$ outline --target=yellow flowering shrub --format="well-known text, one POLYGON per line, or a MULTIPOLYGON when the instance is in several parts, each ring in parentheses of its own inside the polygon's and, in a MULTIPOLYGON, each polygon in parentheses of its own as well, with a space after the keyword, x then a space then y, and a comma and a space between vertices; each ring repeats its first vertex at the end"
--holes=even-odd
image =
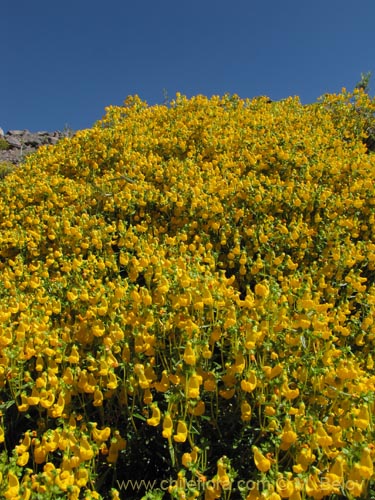
MULTIPOLYGON (((0 496, 6 498, 122 498, 125 481, 175 479, 164 492, 172 498, 245 498, 249 499, 368 498, 375 494, 373 465, 375 454, 374 416, 375 278, 375 155, 365 147, 366 131, 359 110, 366 110, 366 120, 375 113, 375 102, 358 90, 324 97, 319 102, 304 107, 296 97, 270 103, 266 98, 242 100, 236 96, 187 98, 179 94, 169 105, 149 106, 137 97, 128 98, 122 106, 108 106, 103 120, 52 147, 43 147, 0 181, 0 211, 0 496)), ((140 491, 126 492, 126 498, 141 498, 140 491)))

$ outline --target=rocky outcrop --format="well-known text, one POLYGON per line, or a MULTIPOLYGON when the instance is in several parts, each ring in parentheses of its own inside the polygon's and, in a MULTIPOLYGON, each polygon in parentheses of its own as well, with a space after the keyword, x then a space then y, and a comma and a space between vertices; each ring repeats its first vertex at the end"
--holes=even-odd
POLYGON ((57 143, 62 138, 72 134, 70 133, 57 131, 53 132, 42 131, 36 132, 31 132, 28 130, 11 130, 5 133, 0 127, 0 139, 1 143, 0 148, 0 162, 9 162, 16 165, 20 163, 24 158, 27 155, 34 152, 42 145, 52 145, 57 143))

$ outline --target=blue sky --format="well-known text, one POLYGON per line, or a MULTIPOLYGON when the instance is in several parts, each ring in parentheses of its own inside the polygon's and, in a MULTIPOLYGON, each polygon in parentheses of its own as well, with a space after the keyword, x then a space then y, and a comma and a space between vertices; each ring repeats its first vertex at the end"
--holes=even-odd
POLYGON ((177 91, 190 97, 197 94, 211 95, 236 94, 243 98, 266 95, 276 100, 297 94, 303 103, 313 102, 325 92, 339 92, 343 86, 351 90, 363 74, 372 71, 371 96, 375 90, 375 38, 374 34, 375 0, 230 0, 191 0, 184 2, 177 0, 19 0, 3 2, 0 21, 1 31, 0 124, 3 129, 61 130, 66 126, 75 130, 89 127, 104 115, 105 106, 113 104, 121 105, 128 95, 137 94, 151 105, 163 102, 165 93, 172 99, 177 91))

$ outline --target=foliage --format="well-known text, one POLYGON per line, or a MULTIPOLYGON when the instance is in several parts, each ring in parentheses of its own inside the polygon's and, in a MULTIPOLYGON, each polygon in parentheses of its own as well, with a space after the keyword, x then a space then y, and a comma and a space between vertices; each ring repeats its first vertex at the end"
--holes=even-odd
POLYGON ((10 162, 5 161, 5 162, 0 161, 0 180, 3 179, 3 178, 14 170, 14 165, 10 162))
POLYGON ((345 131, 350 130, 354 131, 357 138, 361 138, 369 151, 375 152, 375 114, 373 102, 368 94, 369 88, 370 72, 362 76, 360 83, 357 84, 352 94, 343 89, 343 92, 327 105, 331 108, 332 118, 341 131, 345 136, 345 131))
POLYGON ((149 107, 136 96, 127 99, 122 107, 108 106, 105 117, 92 128, 60 141, 55 147, 43 147, 3 180, 0 192, 0 394, 1 402, 0 442, 2 447, 0 493, 3 498, 141 498, 224 498, 271 499, 370 498, 374 493, 375 438, 373 425, 375 377, 373 356, 375 339, 375 159, 364 143, 363 116, 374 115, 375 103, 360 89, 351 94, 327 95, 315 104, 304 106, 295 98, 271 103, 265 98, 242 100, 236 96, 187 98, 179 94, 167 105, 149 107))
POLYGON ((74 133, 75 133, 73 129, 68 125, 70 124, 65 124, 65 125, 62 132, 63 136, 66 137, 70 138, 73 137, 74 133))
POLYGON ((361 79, 357 84, 355 87, 355 89, 359 89, 368 94, 370 89, 369 85, 371 77, 371 72, 366 72, 368 73, 361 73, 361 79))
POLYGON ((10 147, 9 143, 4 139, 5 138, 0 137, 0 151, 8 150, 10 147))

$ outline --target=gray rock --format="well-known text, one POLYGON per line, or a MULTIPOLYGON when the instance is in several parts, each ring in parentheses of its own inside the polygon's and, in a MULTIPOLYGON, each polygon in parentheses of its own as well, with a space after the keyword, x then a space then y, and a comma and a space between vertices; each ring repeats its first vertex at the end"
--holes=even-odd
POLYGON ((5 138, 9 145, 13 148, 20 148, 22 144, 21 145, 21 141, 17 138, 13 136, 8 136, 8 134, 5 138))
POLYGON ((3 138, 7 141, 10 147, 6 150, 0 150, 0 162, 9 162, 17 165, 24 160, 25 156, 36 151, 41 145, 55 145, 60 140, 66 136, 65 132, 55 131, 51 132, 45 131, 31 132, 26 129, 24 130, 11 130, 3 134, 3 138))
POLYGON ((54 145, 55 144, 62 138, 60 137, 49 136, 48 139, 48 144, 54 145))
POLYGON ((6 135, 15 136, 21 136, 25 134, 30 132, 27 130, 9 130, 6 135))
POLYGON ((0 137, 4 137, 4 132, 2 128, 0 126, 0 137))
POLYGON ((43 139, 36 134, 27 133, 23 135, 22 140, 23 144, 28 145, 35 147, 38 147, 43 144, 43 139))

